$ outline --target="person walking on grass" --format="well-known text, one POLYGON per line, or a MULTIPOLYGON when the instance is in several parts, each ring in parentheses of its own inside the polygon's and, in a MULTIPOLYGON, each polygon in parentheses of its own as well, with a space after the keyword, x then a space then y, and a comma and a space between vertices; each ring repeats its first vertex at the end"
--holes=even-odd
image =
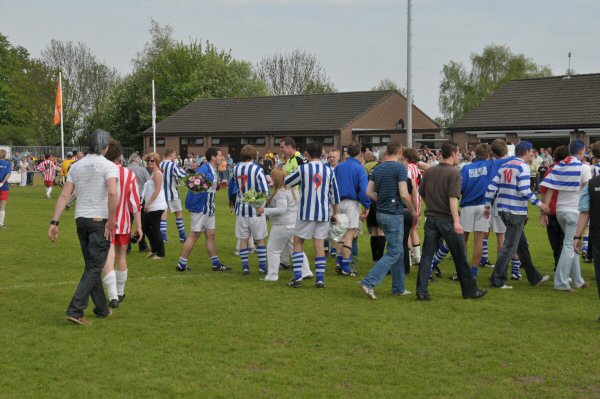
POLYGON ((585 281, 581 275, 580 262, 580 256, 575 253, 573 244, 578 218, 580 197, 591 178, 591 172, 589 166, 584 164, 581 160, 585 151, 585 143, 581 140, 573 140, 569 146, 569 156, 558 164, 552 170, 543 180, 542 186, 548 188, 543 198, 544 205, 549 206, 554 192, 558 190, 558 196, 556 202, 556 217, 564 234, 564 239, 559 260, 556 269, 554 281, 554 289, 559 291, 576 292, 570 285, 569 278, 571 275, 573 283, 576 288, 586 288, 590 283, 585 281))
POLYGON ((71 167, 65 186, 57 201, 52 219, 50 222, 49 237, 52 242, 57 242, 59 235, 59 221, 70 195, 75 188, 78 193, 78 200, 76 205, 75 216, 78 236, 85 263, 85 270, 67 310, 67 320, 77 324, 88 325, 92 322, 84 317, 84 312, 88 305, 90 295, 95 305, 94 312, 97 317, 102 318, 108 317, 111 313, 105 294, 101 276, 115 232, 118 197, 117 181, 119 173, 117 166, 102 156, 107 151, 110 139, 110 133, 102 130, 97 130, 91 133, 88 144, 89 152, 85 157, 71 167))
POLYGON ((362 165, 359 159, 361 147, 360 143, 356 142, 352 142, 347 148, 348 156, 346 161, 338 165, 334 171, 341 201, 338 206, 338 213, 344 213, 348 218, 348 228, 343 237, 342 255, 340 275, 353 277, 357 275, 351 270, 352 254, 352 246, 357 229, 367 217, 371 203, 370 199, 367 195, 367 187, 369 181, 367 171, 362 165))
POLYGON ((259 193, 268 193, 268 185, 266 177, 262 168, 254 162, 256 151, 255 147, 246 144, 240 151, 241 162, 234 167, 233 177, 237 186, 238 190, 235 203, 236 225, 236 236, 240 241, 240 247, 239 252, 242 264, 242 273, 247 276, 250 272, 249 262, 248 258, 250 253, 249 241, 252 237, 256 245, 256 250, 259 260, 259 272, 267 274, 267 250, 265 244, 265 240, 268 234, 268 230, 265 216, 257 215, 256 209, 246 202, 243 201, 243 197, 246 192, 253 190, 259 193))
MULTIPOLYGON (((285 184, 286 172, 282 167, 274 167, 271 173, 271 177, 273 184, 273 191, 264 208, 257 208, 257 215, 264 215, 270 219, 271 228, 267 245, 268 272, 265 281, 277 281, 279 278, 279 270, 281 262, 281 256, 284 251, 291 254, 293 247, 293 239, 298 209, 299 196, 297 190, 290 188, 285 184)), ((308 258, 304 255, 302 269, 302 278, 307 279, 313 276, 309 266, 308 258)))
POLYGON ((165 151, 165 158, 160 164, 160 168, 163 174, 163 190, 168 209, 161 217, 160 228, 164 242, 167 242, 167 225, 168 213, 174 213, 176 218, 176 225, 179 232, 180 242, 183 243, 186 239, 185 227, 183 217, 181 200, 177 186, 177 180, 186 176, 187 174, 182 168, 177 161, 177 154, 173 148, 167 148, 165 151))
POLYGON ((142 194, 143 200, 143 208, 142 223, 144 236, 147 236, 150 242, 151 251, 147 257, 153 259, 163 259, 166 255, 163 237, 160 230, 161 224, 161 217, 168 206, 164 193, 163 186, 163 176, 160 166, 160 157, 157 153, 153 152, 146 155, 146 161, 151 174, 151 179, 145 183, 142 194))
POLYGON ((549 275, 542 276, 533 264, 529 250, 529 246, 524 230, 528 212, 528 203, 540 207, 543 213, 548 213, 550 209, 537 198, 530 188, 530 172, 529 165, 532 155, 532 143, 522 140, 515 148, 516 158, 502 165, 489 185, 486 194, 486 200, 484 208, 484 217, 489 218, 491 214, 491 203, 496 197, 496 207, 503 222, 506 227, 505 240, 490 279, 491 287, 503 289, 512 289, 512 287, 506 284, 509 261, 518 253, 522 266, 525 270, 529 283, 533 286, 537 286, 549 280, 549 275))
POLYGON ((302 287, 302 271, 305 254, 304 249, 304 241, 310 239, 314 239, 315 254, 316 288, 326 288, 324 283, 327 257, 325 257, 324 242, 328 235, 330 221, 337 224, 338 205, 340 200, 335 174, 332 169, 321 162, 322 147, 320 143, 309 143, 307 147, 306 153, 311 160, 309 163, 300 165, 295 171, 287 176, 285 182, 289 187, 300 186, 300 201, 298 218, 296 222, 292 258, 294 278, 288 285, 293 288, 302 287))
POLYGON ((128 272, 126 257, 132 228, 132 215, 136 228, 136 232, 139 237, 143 236, 141 220, 141 209, 140 198, 135 174, 121 165, 122 157, 122 147, 116 140, 111 140, 104 158, 117 164, 119 173, 118 178, 118 205, 116 215, 116 225, 114 235, 104 268, 104 281, 107 287, 109 306, 116 309, 125 297, 125 288, 128 272))
POLYGON ((55 179, 56 165, 54 161, 54 156, 51 154, 47 154, 44 156, 45 160, 38 165, 37 170, 43 174, 43 178, 46 191, 45 198, 50 199, 54 184, 55 184, 55 179))
POLYGON ((217 169, 223 160, 223 156, 220 150, 215 147, 210 147, 206 152, 206 156, 207 162, 202 165, 197 171, 189 173, 203 174, 212 184, 210 188, 205 192, 195 193, 189 190, 186 199, 186 208, 192 213, 190 232, 183 246, 181 255, 176 270, 182 272, 191 270, 188 264, 188 259, 198 239, 204 233, 206 240, 206 249, 211 262, 213 271, 228 271, 232 269, 221 262, 217 254, 216 241, 216 219, 215 215, 216 211, 215 198, 216 192, 219 186, 218 181, 217 169))
POLYGON ((400 162, 401 156, 401 148, 398 144, 389 143, 386 150, 385 161, 373 169, 367 188, 367 194, 372 200, 377 202, 377 212, 376 216, 378 226, 383 229, 387 242, 387 251, 376 263, 372 269, 360 283, 362 289, 369 298, 375 300, 374 287, 380 284, 390 270, 392 275, 392 295, 408 295, 412 293, 405 289, 405 272, 403 238, 404 234, 403 209, 402 201, 416 220, 417 214, 407 187, 407 167, 400 162))
POLYGON ((445 241, 452 255, 461 289, 463 298, 467 299, 471 298, 476 299, 481 298, 487 294, 487 290, 478 288, 476 282, 471 273, 471 267, 467 259, 465 243, 463 237, 464 229, 460 222, 458 203, 461 192, 461 177, 457 168, 460 152, 457 144, 452 142, 444 142, 441 151, 442 159, 439 164, 427 170, 418 189, 426 206, 426 221, 425 225, 423 251, 417 278, 417 300, 431 300, 428 288, 429 279, 433 257, 441 238, 445 241))
POLYGON ((10 191, 9 193, 10 187, 8 181, 11 175, 12 167, 11 163, 6 160, 6 150, 0 148, 0 229, 4 229, 5 227, 4 223, 6 214, 6 206, 9 199, 10 191))
MULTIPOLYGON (((581 253, 582 249, 582 235, 589 223, 590 250, 593 258, 598 294, 600 298, 600 176, 596 176, 589 181, 587 187, 583 191, 580 200, 578 209, 580 213, 578 219, 577 228, 573 238, 574 242, 574 247, 577 253, 581 253)), ((600 316, 597 320, 600 321, 600 316)))

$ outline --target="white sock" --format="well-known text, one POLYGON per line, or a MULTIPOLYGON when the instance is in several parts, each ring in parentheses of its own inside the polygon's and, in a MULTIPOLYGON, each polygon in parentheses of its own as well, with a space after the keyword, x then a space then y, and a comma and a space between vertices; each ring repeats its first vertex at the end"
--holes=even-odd
POLYGON ((127 279, 128 271, 126 270, 124 271, 116 270, 116 286, 118 295, 124 295, 124 291, 127 279))
POLYGON ((104 281, 107 287, 108 294, 109 300, 118 299, 117 288, 117 284, 115 271, 110 271, 112 272, 107 273, 104 278, 104 281))
POLYGON ((1 210, 0 213, 0 226, 3 226, 4 225, 5 215, 6 214, 5 210, 1 210))

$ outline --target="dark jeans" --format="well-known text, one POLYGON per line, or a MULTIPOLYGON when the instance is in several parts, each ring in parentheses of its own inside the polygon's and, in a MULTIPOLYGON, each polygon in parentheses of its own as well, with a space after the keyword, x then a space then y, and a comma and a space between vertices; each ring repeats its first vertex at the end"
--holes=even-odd
POLYGON ((470 297, 475 295, 478 290, 477 284, 471 273, 471 266, 467 259, 466 247, 463 236, 455 233, 453 220, 428 216, 424 228, 424 233, 425 237, 422 250, 422 254, 417 277, 417 294, 427 294, 432 261, 435 253, 439 246, 440 237, 446 242, 454 261, 456 271, 460 284, 463 297, 470 297))
POLYGON ((104 238, 106 220, 97 220, 86 218, 79 218, 76 220, 77 232, 85 263, 85 269, 74 295, 67 310, 67 315, 74 317, 82 317, 88 305, 90 295, 95 305, 94 312, 97 316, 106 317, 108 314, 108 307, 101 276, 107 257, 110 246, 110 242, 104 238))
POLYGON ((600 299, 600 243, 598 244, 592 244, 592 252, 595 271, 595 275, 597 288, 599 297, 600 299))
POLYGON ((556 270, 561 253, 562 248, 564 239, 564 233, 557 219, 556 215, 548 215, 548 219, 547 234, 553 253, 554 259, 554 270, 556 270))
POLYGON ((406 274, 410 273, 411 264, 410 255, 410 251, 408 246, 408 242, 412 225, 412 221, 413 221, 411 213, 404 213, 404 230, 403 243, 404 254, 403 259, 405 271, 405 275, 406 274))
POLYGON ((490 279, 491 285, 496 287, 500 287, 504 285, 507 279, 508 264, 517 252, 521 262, 521 266, 525 269, 528 281, 532 285, 536 285, 542 280, 542 276, 535 267, 532 262, 527 241, 524 230, 527 219, 527 215, 517 215, 506 212, 500 212, 500 215, 506 227, 505 239, 503 247, 500 253, 490 279))
POLYGON ((34 172, 27 172, 27 185, 31 185, 33 184, 34 176, 34 172))
POLYGON ((162 210, 156 210, 158 211, 146 212, 142 213, 142 227, 144 234, 149 238, 152 253, 156 253, 160 257, 166 257, 165 250, 162 234, 160 228, 161 217, 164 211, 162 210))

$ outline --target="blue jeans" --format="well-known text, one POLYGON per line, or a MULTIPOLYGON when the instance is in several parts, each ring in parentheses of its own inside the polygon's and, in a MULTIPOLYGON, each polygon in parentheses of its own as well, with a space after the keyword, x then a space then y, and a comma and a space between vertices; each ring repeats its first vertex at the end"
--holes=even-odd
POLYGON ((386 253, 374 266, 367 276, 363 279, 361 283, 369 288, 373 288, 381 283, 390 270, 392 275, 392 294, 402 294, 405 290, 405 271, 403 263, 404 259, 404 252, 402 244, 404 231, 403 215, 394 215, 377 212, 376 216, 378 225, 383 229, 387 242, 387 248, 386 253))
POLYGON ((518 253, 521 264, 525 270, 529 284, 534 285, 539 284, 543 277, 534 266, 532 262, 529 250, 528 242, 524 234, 524 230, 527 219, 527 215, 518 215, 506 212, 500 212, 500 215, 506 227, 505 240, 490 279, 491 286, 496 287, 502 287, 508 278, 508 264, 517 252, 518 253))

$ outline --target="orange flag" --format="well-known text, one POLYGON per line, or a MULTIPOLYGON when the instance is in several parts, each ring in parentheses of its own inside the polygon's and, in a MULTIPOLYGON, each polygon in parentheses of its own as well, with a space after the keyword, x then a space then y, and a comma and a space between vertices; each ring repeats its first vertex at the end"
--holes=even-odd
POLYGON ((54 125, 56 125, 60 124, 61 120, 62 102, 62 97, 61 82, 59 81, 57 93, 56 97, 56 101, 54 117, 54 125))

